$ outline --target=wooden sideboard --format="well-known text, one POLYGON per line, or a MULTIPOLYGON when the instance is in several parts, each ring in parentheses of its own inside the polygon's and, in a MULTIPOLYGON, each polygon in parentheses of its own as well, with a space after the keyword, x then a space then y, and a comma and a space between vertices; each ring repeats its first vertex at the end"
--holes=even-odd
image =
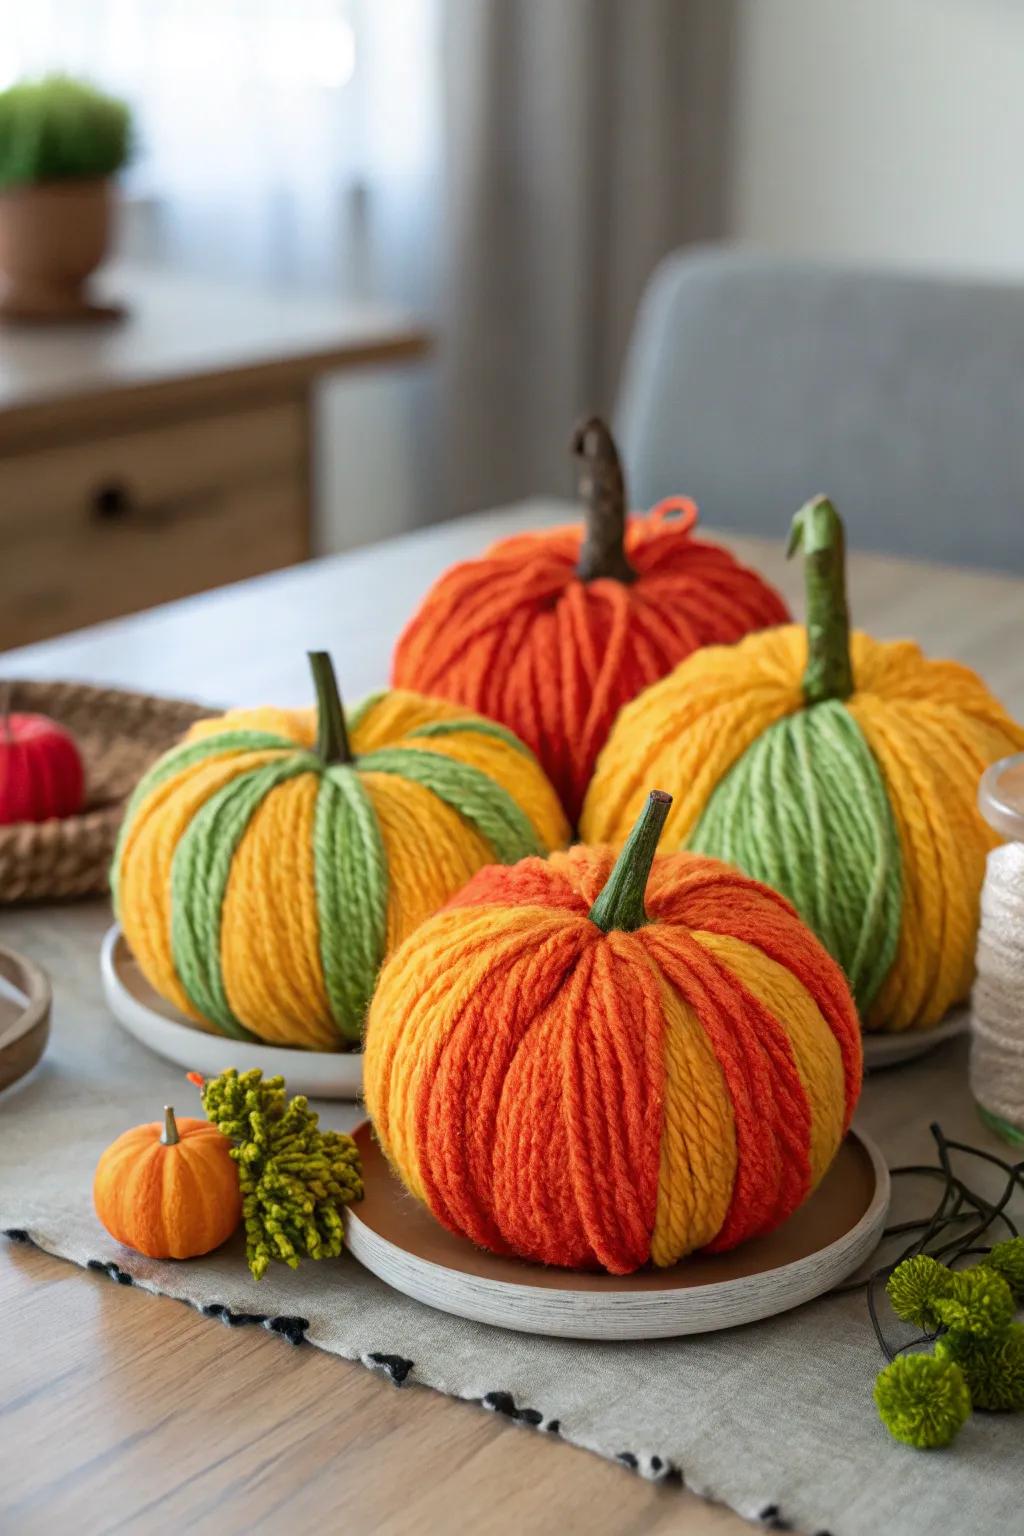
POLYGON ((319 379, 344 369, 400 363, 424 356, 430 336, 406 315, 380 307, 355 307, 182 278, 164 272, 114 268, 103 287, 128 309, 123 321, 52 328, 6 326, 0 332, 0 649, 24 644, 301 561, 310 551, 312 397, 319 379))

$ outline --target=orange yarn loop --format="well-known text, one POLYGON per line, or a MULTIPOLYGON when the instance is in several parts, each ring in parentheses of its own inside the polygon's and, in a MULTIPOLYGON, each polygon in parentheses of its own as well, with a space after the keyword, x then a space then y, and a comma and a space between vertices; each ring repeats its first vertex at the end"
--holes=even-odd
MULTIPOLYGON (((567 526, 502 539, 480 558, 454 565, 435 584, 399 639, 393 662, 393 685, 453 700, 505 724, 530 746, 552 781, 571 821, 576 822, 595 761, 620 707, 702 645, 731 643, 749 632, 786 621, 788 612, 779 594, 722 548, 693 536, 697 508, 685 497, 669 497, 645 517, 625 518, 618 459, 586 462, 587 528, 567 526), (596 526, 604 534, 604 568, 615 573, 586 580, 580 575, 581 550, 589 554, 596 526), (617 519, 618 544, 601 519, 617 519)), ((601 453, 615 454, 610 436, 597 438, 601 453)))
POLYGON ((383 969, 368 1020, 364 1074, 366 1101, 382 1143, 400 1177, 446 1227, 489 1249, 551 1264, 627 1273, 648 1262, 668 1266, 696 1248, 725 1249, 773 1229, 794 1211, 825 1174, 849 1123, 861 1086, 861 1044, 857 1017, 842 973, 784 899, 722 863, 682 853, 656 859, 645 889, 642 870, 623 882, 623 861, 635 860, 643 817, 615 867, 608 849, 586 847, 480 871, 454 900, 406 941, 383 969))

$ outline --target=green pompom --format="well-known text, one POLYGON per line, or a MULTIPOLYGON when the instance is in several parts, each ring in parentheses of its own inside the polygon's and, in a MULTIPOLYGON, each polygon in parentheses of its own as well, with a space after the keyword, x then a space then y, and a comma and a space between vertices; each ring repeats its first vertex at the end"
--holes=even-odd
POLYGON ((986 1337, 960 1333, 950 1333, 938 1341, 935 1352, 937 1358, 953 1361, 958 1365, 966 1381, 973 1404, 977 1408, 991 1411, 1024 1411, 1024 1326, 1015 1323, 1001 1333, 986 1337))
POLYGON ((1012 1292, 1005 1279, 987 1266, 981 1265, 959 1272, 952 1272, 950 1295, 936 1297, 932 1308, 940 1320, 949 1330, 979 1336, 988 1336, 1005 1331, 1013 1320, 1015 1306, 1012 1292))
POLYGON ((234 1144, 231 1154, 239 1168, 248 1264, 255 1279, 259 1280, 274 1260, 296 1269, 302 1257, 317 1259, 340 1256, 343 1246, 342 1206, 363 1196, 359 1153, 351 1136, 318 1129, 318 1115, 310 1109, 304 1095, 287 1100, 282 1076, 263 1080, 259 1069, 239 1075, 234 1068, 202 1085, 202 1103, 208 1118, 234 1144))
POLYGON ((996 1244, 984 1260, 985 1265, 998 1273, 1005 1279, 1018 1303, 1024 1301, 1024 1237, 1018 1236, 996 1244))
POLYGON ((899 1263, 887 1283, 887 1292, 894 1309, 901 1319, 931 1333, 938 1328, 940 1320, 935 1308, 936 1301, 950 1294, 954 1277, 946 1267, 926 1255, 919 1255, 899 1263))
POLYGON ((917 1448, 930 1449, 946 1446, 953 1440, 971 1412, 971 1397, 959 1366, 951 1360, 922 1354, 914 1354, 897 1358, 878 1375, 874 1390, 874 1398, 882 1422, 898 1441, 917 1448))

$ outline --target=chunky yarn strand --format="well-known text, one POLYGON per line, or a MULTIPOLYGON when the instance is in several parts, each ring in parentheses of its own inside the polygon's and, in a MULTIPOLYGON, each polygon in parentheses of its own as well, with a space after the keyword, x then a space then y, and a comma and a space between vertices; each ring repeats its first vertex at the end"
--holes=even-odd
POLYGON ((899 837, 879 769, 858 725, 841 703, 832 700, 781 719, 756 740, 715 789, 688 841, 689 848, 731 862, 783 893, 842 964, 861 1012, 866 1014, 890 968, 897 950, 901 918, 902 880, 899 837))

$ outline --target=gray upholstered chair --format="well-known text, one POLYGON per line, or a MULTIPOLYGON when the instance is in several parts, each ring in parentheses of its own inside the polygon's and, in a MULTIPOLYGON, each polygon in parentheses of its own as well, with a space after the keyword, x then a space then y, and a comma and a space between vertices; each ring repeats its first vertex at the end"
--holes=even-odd
POLYGON ((658 269, 643 301, 625 374, 619 422, 634 506, 646 506, 672 491, 692 493, 709 523, 746 532, 783 535, 794 509, 812 493, 829 493, 845 516, 850 542, 863 548, 1024 572, 1024 287, 795 262, 735 249, 702 248, 675 254, 658 269))

